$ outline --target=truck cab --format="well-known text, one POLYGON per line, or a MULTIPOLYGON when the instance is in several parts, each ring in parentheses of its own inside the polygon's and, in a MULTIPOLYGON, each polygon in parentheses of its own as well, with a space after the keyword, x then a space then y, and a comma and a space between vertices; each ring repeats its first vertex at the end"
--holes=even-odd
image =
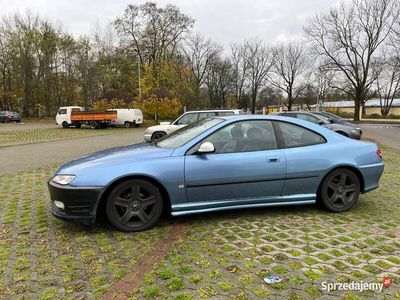
POLYGON ((74 111, 84 111, 84 109, 83 107, 75 106, 66 106, 64 107, 60 107, 57 113, 56 118, 56 124, 59 125, 60 125, 64 128, 68 128, 70 126, 75 124, 71 121, 71 112, 74 111))

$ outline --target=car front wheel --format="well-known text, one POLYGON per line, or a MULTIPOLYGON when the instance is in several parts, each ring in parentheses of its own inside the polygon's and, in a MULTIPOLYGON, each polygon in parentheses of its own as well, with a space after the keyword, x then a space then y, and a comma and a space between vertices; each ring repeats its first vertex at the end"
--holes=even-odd
POLYGON ((165 134, 167 133, 161 132, 155 132, 152 136, 151 140, 153 141, 153 142, 158 140, 167 135, 165 134))
POLYGON ((149 181, 132 179, 121 183, 114 188, 110 194, 106 206, 106 212, 108 219, 113 226, 120 230, 128 232, 133 232, 145 230, 155 225, 161 215, 163 208, 163 204, 162 197, 157 187, 149 181))
POLYGON ((324 179, 321 186, 320 193, 320 200, 325 208, 333 212, 341 212, 349 210, 353 206, 355 205, 358 200, 360 193, 360 182, 356 174, 352 171, 348 169, 341 168, 333 171, 328 174, 324 179))

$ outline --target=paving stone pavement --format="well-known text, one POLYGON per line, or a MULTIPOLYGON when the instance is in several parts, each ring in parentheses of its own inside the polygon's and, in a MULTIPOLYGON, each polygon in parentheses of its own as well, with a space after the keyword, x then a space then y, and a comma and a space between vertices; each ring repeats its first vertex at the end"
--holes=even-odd
MULTIPOLYGON (((129 295, 133 299, 155 298, 162 299, 327 299, 400 299, 400 152, 383 147, 386 169, 379 189, 361 196, 359 203, 350 211, 342 214, 333 214, 312 206, 271 208, 207 214, 200 215, 178 244, 145 276, 143 284, 129 295), (322 290, 322 282, 348 282, 352 281, 379 282, 388 274, 394 283, 381 293, 372 291, 358 292, 333 291, 329 293, 322 290), (263 278, 272 274, 283 277, 282 283, 271 285, 263 284, 263 278)), ((181 218, 163 219, 153 230, 132 234, 119 232, 103 224, 88 228, 55 219, 50 212, 50 203, 46 182, 58 165, 35 168, 0 177, 0 299, 98 299, 163 238, 181 218)))
POLYGON ((386 169, 379 189, 361 196, 359 203, 351 211, 340 214, 333 214, 312 206, 258 209, 254 210, 218 213, 204 215, 196 222, 179 247, 175 247, 163 261, 147 276, 141 289, 132 294, 132 298, 185 299, 339 299, 400 299, 400 191, 399 152, 383 147, 386 169), (322 282, 350 283, 352 281, 381 283, 384 276, 389 276, 394 283, 380 292, 335 291, 327 292, 322 289, 322 282), (282 282, 270 285, 264 283, 263 278, 270 275, 277 275, 283 278, 282 282))

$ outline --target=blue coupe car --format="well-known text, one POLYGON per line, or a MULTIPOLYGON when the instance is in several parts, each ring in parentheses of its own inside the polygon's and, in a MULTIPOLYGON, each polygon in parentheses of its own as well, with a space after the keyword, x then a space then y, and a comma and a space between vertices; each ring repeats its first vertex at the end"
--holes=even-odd
POLYGON ((241 115, 205 119, 179 130, 155 143, 140 143, 102 151, 72 161, 60 167, 49 181, 53 215, 61 219, 93 224, 102 212, 116 228, 125 231, 140 231, 154 226, 164 210, 174 216, 231 209, 264 207, 282 205, 318 204, 333 212, 342 212, 351 208, 357 201, 360 194, 377 188, 384 168, 381 152, 375 143, 353 140, 310 122, 287 117, 241 115))

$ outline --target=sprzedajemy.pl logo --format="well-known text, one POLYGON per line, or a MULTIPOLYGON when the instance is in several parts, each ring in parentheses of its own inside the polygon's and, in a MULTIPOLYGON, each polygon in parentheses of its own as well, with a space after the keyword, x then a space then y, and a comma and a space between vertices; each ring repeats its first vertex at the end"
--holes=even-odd
POLYGON ((337 290, 340 291, 359 291, 359 292, 371 290, 372 291, 377 291, 381 292, 383 288, 384 287, 388 287, 391 285, 391 281, 390 277, 383 277, 383 278, 381 283, 377 283, 365 282, 362 281, 358 282, 354 281, 345 283, 331 282, 325 282, 327 281, 322 282, 322 290, 326 291, 328 292, 337 290))

